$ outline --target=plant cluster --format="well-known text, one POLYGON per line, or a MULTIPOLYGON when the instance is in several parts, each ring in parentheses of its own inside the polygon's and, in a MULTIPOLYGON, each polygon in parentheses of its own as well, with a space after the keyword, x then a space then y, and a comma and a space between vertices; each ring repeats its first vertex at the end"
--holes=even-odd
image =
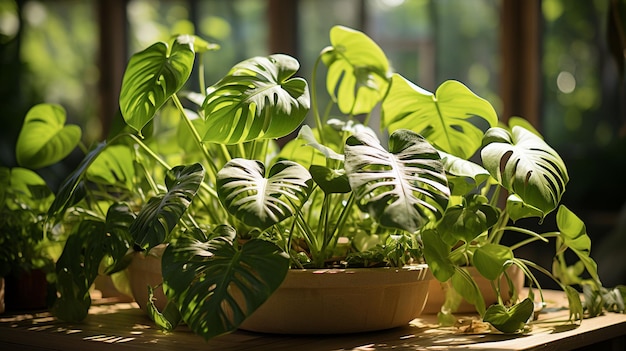
MULTIPOLYGON (((135 251, 148 252, 157 245, 167 244, 162 260, 163 284, 169 303, 162 313, 150 307, 154 319, 170 329, 182 319, 194 331, 207 339, 234 330, 279 287, 289 268, 399 266, 426 261, 437 280, 450 284, 462 297, 475 305, 482 319, 505 333, 522 330, 533 313, 534 290, 541 291, 535 272, 553 277, 569 297, 572 321, 583 317, 583 306, 573 285, 585 283, 593 292, 601 289, 584 224, 570 210, 559 204, 569 178, 563 160, 524 119, 510 118, 507 125, 500 123, 493 106, 458 81, 446 81, 432 94, 393 71, 383 51, 365 34, 339 25, 330 29, 330 45, 318 57, 311 82, 316 82, 316 73, 326 66, 325 90, 308 84, 306 80, 294 76, 300 67, 296 58, 280 54, 252 58, 236 64, 220 81, 206 87, 202 73, 202 55, 218 48, 195 36, 183 35, 155 44, 131 56, 121 85, 119 125, 107 140, 92 147, 62 185, 48 211, 48 227, 64 223, 70 231, 63 253, 56 264, 58 297, 53 311, 60 318, 73 321, 84 318, 90 305, 89 288, 98 274, 111 274, 124 269, 135 251), (512 264, 521 268, 531 284, 531 296, 520 301, 501 296, 498 305, 486 307, 479 290, 464 268, 473 264, 499 294, 498 282, 512 264), (556 237, 555 265, 551 271, 512 253, 522 244, 556 237), (535 217, 541 220, 556 209, 559 232, 541 234, 509 224, 522 218, 535 217), (528 234, 528 239, 511 247, 500 244, 508 230, 528 234), (194 63, 198 64, 199 92, 187 91, 194 63), (280 149, 275 141, 297 130, 299 134, 280 149), (324 90, 329 94, 329 104, 321 108, 318 95, 324 90), (565 258, 565 252, 573 252, 579 261, 573 267, 565 258), (313 126, 305 124, 308 114, 313 126)), ((47 141, 34 146, 33 158, 41 162, 51 155, 64 155, 75 147, 74 127, 57 123, 65 118, 60 106, 39 105, 36 122, 50 126, 36 136, 47 141)), ((441 313, 442 323, 451 317, 441 313)), ((28 133, 28 120, 21 133, 28 133)))

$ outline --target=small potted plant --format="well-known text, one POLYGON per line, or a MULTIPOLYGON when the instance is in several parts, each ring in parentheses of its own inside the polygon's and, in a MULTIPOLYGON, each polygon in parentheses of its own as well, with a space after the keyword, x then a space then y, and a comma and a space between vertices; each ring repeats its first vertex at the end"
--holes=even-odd
MULTIPOLYGON (((92 147, 76 170, 65 180, 49 209, 49 223, 73 223, 73 228, 56 266, 58 297, 53 310, 60 319, 79 320, 85 317, 91 301, 87 291, 98 273, 113 274, 126 268, 139 251, 144 257, 165 243, 160 266, 167 303, 157 310, 150 289, 145 306, 158 324, 171 329, 182 320, 195 332, 209 339, 245 325, 281 285, 290 271, 308 268, 338 270, 381 266, 401 268, 426 262, 437 280, 449 282, 466 299, 475 304, 483 319, 506 333, 522 329, 532 313, 532 296, 509 307, 502 298, 493 310, 480 305, 481 294, 462 266, 473 264, 488 280, 497 281, 511 264, 518 266, 536 283, 528 266, 550 274, 546 269, 514 257, 511 249, 498 243, 510 218, 543 217, 557 206, 567 181, 567 173, 558 155, 526 126, 497 127, 498 119, 492 106, 456 80, 443 83, 433 95, 392 71, 383 51, 365 34, 339 25, 331 30, 331 46, 323 50, 316 62, 313 81, 321 63, 327 67, 326 88, 338 111, 318 108, 318 89, 295 75, 299 67, 297 59, 281 54, 248 59, 234 66, 221 80, 206 88, 200 69, 200 92, 183 92, 196 58, 217 47, 187 34, 153 45, 131 57, 125 73, 120 96, 120 127, 104 142, 92 147), (274 141, 300 128, 298 137, 279 149, 274 141), (499 191, 512 193, 505 211, 496 207, 499 191), (381 111, 379 133, 368 126, 378 107, 381 111), (482 146, 484 167, 467 160, 482 146), (316 126, 301 126, 310 110, 316 126), (542 166, 527 165, 526 152, 542 166)), ((595 267, 588 255, 586 233, 571 229, 573 214, 563 208, 561 232, 547 235, 559 237, 558 258, 566 248, 574 248, 596 283, 595 267)), ((580 301, 561 273, 558 277, 570 298, 573 317, 581 316, 580 301)), ((531 240, 547 237, 531 233, 531 240)))

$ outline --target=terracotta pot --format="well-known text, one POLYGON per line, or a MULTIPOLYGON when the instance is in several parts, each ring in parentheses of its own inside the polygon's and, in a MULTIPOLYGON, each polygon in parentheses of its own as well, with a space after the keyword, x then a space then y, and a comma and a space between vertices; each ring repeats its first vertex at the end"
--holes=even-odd
POLYGON ((159 310, 163 310, 167 301, 161 285, 163 281, 161 270, 161 257, 167 245, 159 245, 150 250, 147 256, 139 252, 135 253, 132 261, 128 269, 128 275, 130 287, 135 300, 142 309, 146 310, 148 298, 148 286, 157 287, 154 291, 155 305, 159 310))
MULTIPOLYGON (((447 285, 441 283, 435 279, 431 279, 429 287, 429 297, 423 312, 425 314, 434 314, 438 313, 445 300, 447 285)), ((477 284, 482 294, 485 301, 485 306, 489 306, 497 302, 497 297, 491 286, 491 282, 479 274, 475 267, 471 266, 465 268, 477 284)), ((524 285, 524 275, 522 270, 517 265, 513 265, 508 268, 507 272, 511 278, 517 292, 520 292, 524 285)), ((463 299, 455 313, 476 313, 475 307, 463 299)), ((510 291, 505 277, 503 276, 500 282, 500 288, 504 297, 509 297, 510 291)))
POLYGON ((428 295, 428 287, 432 276, 426 264, 401 268, 344 269, 338 270, 290 270, 284 282, 270 298, 241 325, 242 329, 259 332, 289 334, 332 334, 361 332, 387 329, 405 325, 419 316, 423 309, 428 295))

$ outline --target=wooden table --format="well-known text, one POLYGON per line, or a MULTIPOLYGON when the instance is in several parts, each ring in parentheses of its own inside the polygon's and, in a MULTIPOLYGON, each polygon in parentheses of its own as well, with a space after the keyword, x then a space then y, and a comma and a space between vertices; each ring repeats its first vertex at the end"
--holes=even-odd
POLYGON ((580 326, 566 323, 568 311, 562 308, 564 297, 562 293, 549 291, 545 293, 548 304, 547 308, 532 325, 532 331, 521 335, 506 335, 488 331, 464 332, 471 321, 476 321, 475 317, 469 316, 461 317, 463 323, 456 327, 445 328, 437 327, 435 315, 425 315, 413 321, 405 327, 385 331, 346 335, 316 336, 270 335, 239 331, 206 342, 183 326, 170 333, 160 331, 134 303, 100 304, 92 307, 86 320, 80 324, 71 324, 58 321, 47 312, 0 315, 0 350, 154 350, 226 350, 303 350, 328 351, 351 350, 361 351, 380 350, 572 350, 576 349, 603 350, 626 350, 626 315, 610 313, 595 318, 585 319, 580 326))

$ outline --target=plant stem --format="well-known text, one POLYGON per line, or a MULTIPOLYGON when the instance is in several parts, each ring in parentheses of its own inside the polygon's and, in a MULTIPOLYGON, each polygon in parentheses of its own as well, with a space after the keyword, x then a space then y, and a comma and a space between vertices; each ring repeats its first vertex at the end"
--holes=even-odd
POLYGON ((321 55, 318 56, 314 64, 313 69, 311 81, 311 106, 316 125, 319 131, 320 131, 319 136, 321 144, 325 144, 324 137, 323 133, 321 131, 323 127, 322 121, 319 113, 317 95, 317 85, 316 83, 317 71, 319 64, 321 61, 321 55))
POLYGON ((180 112, 193 137, 196 144, 203 154, 207 162, 212 173, 213 177, 217 174, 218 169, 204 144, 202 143, 202 139, 191 121, 185 112, 181 102, 176 94, 172 94, 172 99, 177 108, 180 112))

